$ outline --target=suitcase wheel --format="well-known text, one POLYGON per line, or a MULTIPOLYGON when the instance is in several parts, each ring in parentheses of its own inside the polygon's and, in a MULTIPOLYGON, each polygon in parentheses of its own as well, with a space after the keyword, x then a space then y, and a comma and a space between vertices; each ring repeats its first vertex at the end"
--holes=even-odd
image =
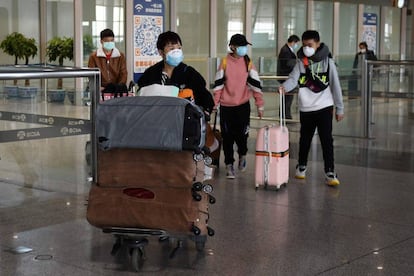
POLYGON ((212 230, 212 228, 207 226, 208 235, 210 236, 214 236, 215 232, 213 228, 212 230))
POLYGON ((204 164, 207 165, 207 166, 212 164, 213 163, 213 159, 209 156, 205 156, 204 159, 204 164))
POLYGON ((201 201, 202 197, 201 195, 194 191, 192 191, 192 195, 193 199, 197 201, 201 201))
POLYGON ((191 230, 194 234, 195 235, 197 236, 201 234, 201 230, 196 226, 193 225, 191 230))
POLYGON ((202 153, 196 153, 193 155, 193 159, 197 162, 199 162, 203 160, 204 158, 202 153))
POLYGON ((213 189, 212 185, 208 184, 204 184, 202 189, 203 191, 204 192, 208 194, 212 193, 213 189))
POLYGON ((194 191, 201 191, 203 187, 203 184, 200 182, 195 182, 194 184, 193 182, 192 189, 194 191))
POLYGON ((216 201, 215 197, 211 195, 208 195, 209 202, 210 204, 214 204, 216 201))

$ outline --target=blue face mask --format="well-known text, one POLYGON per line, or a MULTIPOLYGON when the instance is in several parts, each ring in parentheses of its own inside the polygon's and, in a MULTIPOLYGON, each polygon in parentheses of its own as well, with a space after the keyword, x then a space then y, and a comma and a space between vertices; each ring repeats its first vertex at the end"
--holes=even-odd
POLYGON ((174 67, 178 66, 183 60, 184 56, 183 55, 183 51, 180 49, 176 49, 169 51, 166 55, 166 63, 174 67))
POLYGON ((246 55, 248 50, 247 46, 240 46, 236 48, 236 53, 238 56, 242 56, 242 57, 246 55))
POLYGON ((112 42, 103 42, 103 47, 104 49, 109 51, 114 49, 115 47, 115 42, 111 41, 112 42))
POLYGON ((299 45, 296 43, 295 43, 292 48, 293 48, 294 52, 295 51, 299 48, 299 45))

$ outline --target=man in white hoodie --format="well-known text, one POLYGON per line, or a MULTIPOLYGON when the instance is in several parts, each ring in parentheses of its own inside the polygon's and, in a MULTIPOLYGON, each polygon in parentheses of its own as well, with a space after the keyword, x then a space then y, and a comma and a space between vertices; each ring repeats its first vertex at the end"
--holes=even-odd
POLYGON ((325 44, 320 42, 320 37, 318 32, 313 30, 308 30, 303 33, 302 38, 302 48, 297 52, 298 61, 288 78, 279 89, 279 93, 288 93, 299 85, 299 91, 298 95, 299 103, 301 130, 300 128, 299 157, 295 177, 303 180, 306 176, 308 156, 312 139, 317 128, 323 152, 324 165, 326 184, 330 186, 336 186, 340 184, 334 169, 334 156, 332 130, 333 113, 337 121, 341 121, 344 116, 344 109, 342 96, 342 92, 335 64, 331 57, 329 49, 325 44))

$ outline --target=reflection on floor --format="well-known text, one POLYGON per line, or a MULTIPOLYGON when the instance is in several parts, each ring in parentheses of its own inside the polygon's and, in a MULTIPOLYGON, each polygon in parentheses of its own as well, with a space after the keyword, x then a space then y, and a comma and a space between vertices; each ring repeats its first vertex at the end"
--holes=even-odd
MULTIPOLYGON (((266 122, 252 122, 252 129, 249 141, 248 169, 245 173, 237 172, 236 180, 226 180, 223 165, 214 182, 214 192, 217 202, 210 207, 210 224, 216 231, 215 236, 209 237, 203 252, 198 253, 191 241, 185 242, 172 259, 168 257, 171 246, 152 237, 146 249, 147 258, 141 268, 141 275, 413 275, 414 235, 414 124, 412 102, 405 100, 393 99, 387 102, 380 99, 375 105, 373 132, 375 139, 363 139, 345 135, 335 135, 335 151, 336 169, 342 184, 337 188, 330 188, 323 183, 323 167, 320 146, 316 135, 309 155, 310 163, 306 180, 296 180, 292 176, 285 190, 275 191, 254 188, 254 148, 256 128, 266 122)), ((56 163, 53 167, 54 174, 47 172, 47 178, 43 178, 41 166, 37 164, 34 168, 20 160, 24 154, 14 151, 18 146, 9 147, 0 162, 12 169, 12 165, 6 161, 13 155, 25 165, 18 169, 29 178, 17 182, 7 181, 3 168, 0 185, 0 275, 135 275, 130 266, 128 252, 121 252, 116 257, 110 254, 114 239, 111 235, 89 225, 85 218, 88 184, 85 179, 86 172, 77 177, 68 177, 68 170, 83 171, 84 157, 82 150, 87 137, 48 139, 47 143, 39 141, 26 141, 24 147, 35 163, 37 155, 48 156, 44 147, 48 147, 64 156, 75 149, 76 157, 66 162, 65 170, 59 165, 61 161, 50 156, 49 165, 56 163), (29 186, 35 177, 39 177, 44 185, 29 186), (56 181, 61 175, 66 181, 56 181)), ((336 133, 359 128, 358 115, 352 112, 352 103, 348 101, 348 121, 336 124, 336 133)), ((291 145, 290 175, 293 176, 297 153, 298 124, 289 124, 291 145)), ((7 143, 0 147, 5 152, 7 143)))

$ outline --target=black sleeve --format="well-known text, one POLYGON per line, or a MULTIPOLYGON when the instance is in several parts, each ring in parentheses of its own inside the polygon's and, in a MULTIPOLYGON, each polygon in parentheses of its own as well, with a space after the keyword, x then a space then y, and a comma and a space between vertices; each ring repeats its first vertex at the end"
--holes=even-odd
POLYGON ((353 67, 353 68, 357 68, 358 66, 359 54, 357 53, 354 58, 353 67))
POLYGON ((142 74, 138 80, 137 85, 138 83, 138 87, 142 87, 154 84, 161 84, 162 64, 158 63, 146 69, 143 74, 142 74))
POLYGON ((211 112, 214 106, 214 101, 212 95, 208 89, 206 87, 206 82, 205 80, 200 73, 196 71, 193 67, 189 66, 188 65, 187 72, 188 87, 192 89, 194 94, 195 102, 198 105, 202 107, 205 111, 210 112, 211 112))

